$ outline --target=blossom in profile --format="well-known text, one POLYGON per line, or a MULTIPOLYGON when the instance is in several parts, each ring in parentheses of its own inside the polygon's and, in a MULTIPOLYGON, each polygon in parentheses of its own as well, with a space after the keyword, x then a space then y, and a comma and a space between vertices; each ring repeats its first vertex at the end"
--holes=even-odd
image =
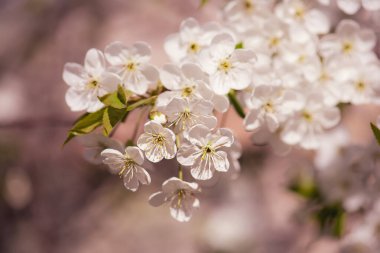
POLYGON ((130 146, 126 148, 124 153, 114 149, 106 149, 100 154, 103 158, 103 163, 109 166, 111 173, 116 174, 123 178, 124 186, 129 190, 133 191, 137 191, 139 184, 150 184, 151 180, 150 176, 146 170, 140 166, 144 163, 144 158, 143 154, 139 148, 130 146))
POLYGON ((172 159, 176 155, 177 149, 175 142, 176 138, 174 133, 169 129, 164 127, 159 123, 155 121, 148 121, 144 126, 144 133, 140 135, 139 139, 137 141, 137 146, 146 153, 144 154, 150 162, 156 163, 162 160, 163 158, 168 159, 172 159))
POLYGON ((200 204, 199 200, 193 195, 201 190, 196 182, 187 182, 175 177, 171 177, 162 184, 162 191, 157 192, 153 194, 149 197, 149 203, 153 206, 157 207, 167 202, 170 202, 170 213, 173 218, 181 222, 187 222, 191 219, 194 208, 199 208, 200 204))
POLYGON ((66 102, 72 111, 80 111, 85 110, 88 112, 94 112, 100 109, 105 105, 98 99, 98 97, 115 91, 120 81, 119 77, 115 74, 111 73, 106 69, 106 65, 103 53, 99 50, 95 49, 89 49, 86 55, 83 66, 76 63, 66 63, 64 67, 63 76, 64 81, 70 86, 65 97, 66 102))

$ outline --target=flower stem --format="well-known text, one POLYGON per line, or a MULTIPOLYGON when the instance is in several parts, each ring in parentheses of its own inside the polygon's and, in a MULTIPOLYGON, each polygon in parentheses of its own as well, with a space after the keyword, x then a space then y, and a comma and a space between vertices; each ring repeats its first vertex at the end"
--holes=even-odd
POLYGON ((245 118, 245 113, 241 105, 236 97, 236 92, 233 90, 232 90, 228 93, 228 97, 232 105, 237 113, 241 118, 245 118))

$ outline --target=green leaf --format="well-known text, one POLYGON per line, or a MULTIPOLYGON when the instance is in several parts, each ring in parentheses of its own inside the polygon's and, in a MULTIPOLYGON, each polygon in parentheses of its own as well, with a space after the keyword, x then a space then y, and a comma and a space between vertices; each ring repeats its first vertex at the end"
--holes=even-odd
POLYGON ((228 97, 232 105, 237 113, 241 118, 245 118, 245 113, 237 98, 236 99, 236 94, 234 90, 232 90, 228 93, 228 97))
POLYGON ((91 132, 101 125, 102 123, 103 118, 103 114, 106 108, 104 108, 92 113, 86 113, 78 118, 75 122, 73 126, 69 131, 69 133, 63 145, 65 145, 66 144, 76 136, 86 134, 91 132))
POLYGON ((239 43, 235 45, 235 49, 243 49, 244 47, 244 46, 243 42, 239 42, 239 43))
POLYGON ((119 122, 123 120, 123 119, 127 113, 125 109, 119 109, 111 107, 109 107, 105 109, 102 120, 103 124, 103 131, 104 135, 108 136, 119 122))
POLYGON ((343 234, 345 225, 345 219, 346 217, 345 212, 341 204, 339 203, 334 203, 336 204, 332 204, 324 206, 317 210, 314 215, 318 222, 320 227, 320 232, 326 234, 336 237, 340 238, 343 234))
POLYGON ((128 101, 128 99, 130 95, 124 88, 119 85, 117 91, 113 92, 114 93, 107 94, 101 97, 99 97, 99 100, 104 104, 111 107, 119 109, 125 108, 128 101))
POLYGON ((371 123, 370 124, 371 128, 378 143, 380 146, 380 130, 375 124, 371 123))

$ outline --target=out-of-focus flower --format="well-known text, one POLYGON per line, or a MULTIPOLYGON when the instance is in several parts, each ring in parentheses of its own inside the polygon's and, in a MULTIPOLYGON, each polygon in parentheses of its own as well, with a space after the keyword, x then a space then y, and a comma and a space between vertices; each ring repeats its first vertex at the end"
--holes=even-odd
POLYGON ((200 191, 198 184, 194 182, 186 182, 176 177, 172 177, 165 181, 162 185, 162 191, 157 192, 153 194, 149 197, 149 203, 153 206, 157 207, 167 202, 170 202, 170 213, 172 217, 181 222, 186 222, 191 219, 194 208, 198 208, 200 204, 199 200, 195 197, 194 193, 196 193, 200 191))
POLYGON ((226 151, 222 151, 221 148, 230 148, 234 141, 233 133, 227 129, 219 129, 213 134, 210 129, 202 125, 196 125, 191 128, 185 138, 188 142, 181 145, 177 155, 177 159, 180 164, 191 167, 191 173, 194 178, 200 180, 208 180, 212 177, 215 170, 222 172, 227 172, 230 166, 226 151))
POLYGON ((139 95, 145 94, 150 86, 151 85, 156 83, 158 79, 158 70, 153 65, 149 64, 151 57, 151 50, 149 45, 144 42, 138 42, 129 47, 120 42, 113 42, 105 48, 105 56, 108 62, 111 64, 110 71, 117 73, 120 77, 125 88, 139 95))
POLYGON ((120 80, 118 76, 107 71, 103 53, 96 49, 91 49, 87 52, 84 63, 84 66, 76 63, 66 63, 64 67, 63 76, 64 81, 70 86, 65 96, 66 102, 72 111, 78 111, 85 110, 89 112, 93 112, 96 111, 104 106, 98 97, 114 91, 116 90, 120 80))
POLYGON ((115 174, 118 173, 120 177, 123 177, 124 186, 129 190, 133 191, 137 191, 139 184, 150 184, 151 180, 150 176, 146 170, 140 166, 144 163, 144 158, 143 154, 139 148, 130 146, 126 148, 124 154, 117 150, 113 149, 106 149, 100 154, 104 158, 103 163, 109 166, 111 173, 115 174))
MULTIPOLYGON (((361 4, 365 10, 369 11, 373 11, 380 10, 380 1, 376 0, 336 0, 337 6, 344 12, 351 15, 356 13, 360 8, 361 4)), ((321 4, 325 5, 329 5, 331 4, 331 0, 318 0, 321 4)))
POLYGON ((176 138, 174 133, 169 129, 164 127, 160 124, 154 121, 148 121, 144 126, 144 132, 139 138, 137 142, 137 146, 144 151, 146 156, 149 161, 156 163, 162 160, 163 158, 168 159, 172 159, 176 155, 177 149, 175 142, 176 138))

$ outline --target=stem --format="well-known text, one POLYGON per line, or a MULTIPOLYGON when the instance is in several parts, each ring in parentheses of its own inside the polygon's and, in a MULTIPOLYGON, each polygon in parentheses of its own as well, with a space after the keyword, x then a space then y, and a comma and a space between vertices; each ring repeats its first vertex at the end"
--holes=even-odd
POLYGON ((157 95, 153 96, 152 96, 148 98, 140 100, 128 106, 126 109, 127 112, 131 111, 141 106, 153 104, 155 101, 157 97, 157 95))
POLYGON ((245 113, 237 98, 236 97, 236 92, 233 90, 232 90, 228 93, 228 97, 232 105, 237 113, 241 118, 245 118, 245 113))
POLYGON ((182 167, 179 163, 178 172, 178 178, 182 180, 183 180, 183 172, 182 167))

